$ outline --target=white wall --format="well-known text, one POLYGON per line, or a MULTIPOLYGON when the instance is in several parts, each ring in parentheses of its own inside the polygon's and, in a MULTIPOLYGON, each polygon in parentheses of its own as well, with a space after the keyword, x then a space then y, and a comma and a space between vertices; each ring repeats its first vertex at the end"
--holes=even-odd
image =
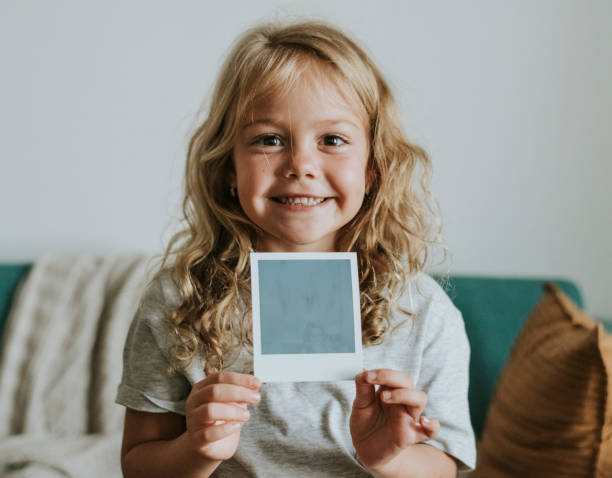
POLYGON ((0 261, 33 260, 46 250, 105 253, 113 250, 159 252, 176 226, 179 209, 182 166, 188 137, 197 110, 208 93, 228 45, 243 28, 257 20, 277 16, 309 14, 336 22, 364 43, 395 89, 409 137, 426 148, 434 163, 434 188, 445 214, 445 236, 454 254, 453 273, 567 277, 579 282, 591 314, 612 317, 612 203, 609 192, 612 173, 612 2, 579 0, 425 2, 409 1, 338 1, 284 2, 271 0, 208 2, 108 1, 100 2, 24 0, 0 2, 0 158, 0 261))

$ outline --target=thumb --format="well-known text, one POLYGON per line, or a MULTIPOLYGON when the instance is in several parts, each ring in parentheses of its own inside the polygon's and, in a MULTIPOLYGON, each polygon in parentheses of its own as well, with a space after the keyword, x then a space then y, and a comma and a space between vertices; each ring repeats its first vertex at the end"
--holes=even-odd
POLYGON ((361 409, 366 408, 372 405, 376 401, 375 386, 372 384, 370 384, 365 381, 365 369, 362 373, 358 374, 355 378, 356 392, 356 396, 353 405, 353 409, 361 409))

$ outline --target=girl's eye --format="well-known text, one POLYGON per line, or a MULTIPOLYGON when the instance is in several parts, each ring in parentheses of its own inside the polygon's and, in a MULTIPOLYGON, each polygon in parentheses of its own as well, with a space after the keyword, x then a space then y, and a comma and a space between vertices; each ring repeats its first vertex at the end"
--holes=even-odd
POLYGON ((341 146, 347 142, 341 137, 337 135, 328 135, 324 137, 324 142, 326 146, 341 146))
POLYGON ((255 140, 252 144, 258 145, 269 146, 276 147, 274 146, 279 146, 281 145, 281 141, 279 137, 274 135, 264 135, 255 140))
MULTIPOLYGON (((277 147, 282 146, 282 142, 281 138, 276 135, 266 134, 268 135, 263 135, 255 139, 252 144, 270 147, 277 147)), ((330 135, 326 135, 323 140, 325 146, 341 146, 347 143, 347 141, 339 135, 332 134, 330 135)))

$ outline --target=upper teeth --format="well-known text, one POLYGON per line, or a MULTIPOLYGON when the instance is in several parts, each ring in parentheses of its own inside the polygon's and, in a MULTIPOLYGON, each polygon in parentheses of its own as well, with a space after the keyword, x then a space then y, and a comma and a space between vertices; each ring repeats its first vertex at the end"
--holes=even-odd
POLYGON ((284 204, 297 205, 305 205, 312 206, 321 203, 325 198, 301 197, 279 197, 279 201, 284 204))

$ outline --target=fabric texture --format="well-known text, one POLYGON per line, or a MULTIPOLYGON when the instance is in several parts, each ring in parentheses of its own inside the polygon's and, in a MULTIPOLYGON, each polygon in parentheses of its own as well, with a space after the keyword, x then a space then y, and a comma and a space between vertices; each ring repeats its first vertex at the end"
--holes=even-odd
POLYGON ((135 254, 120 254, 107 256, 48 254, 39 259, 18 291, 4 331, 0 360, 0 475, 7 478, 28 477, 121 477, 120 452, 125 409, 115 404, 114 399, 121 375, 121 356, 126 334, 147 282, 147 257, 135 254))
POLYGON ((478 452, 478 466, 474 476, 491 478, 504 477, 581 477, 612 478, 612 336, 599 324, 583 312, 553 284, 546 284, 544 295, 525 323, 514 345, 490 406, 478 452))
MULTIPOLYGON (((214 474, 218 477, 263 476, 322 477, 348 477, 369 476, 357 460, 349 432, 349 417, 355 393, 354 381, 334 382, 267 383, 262 386, 260 403, 250 406, 251 418, 242 430, 240 444, 233 458, 222 463, 214 474)), ((397 313, 390 319, 395 330, 382 344, 364 349, 364 368, 397 368, 411 374, 416 387, 427 392, 429 401, 423 415, 437 418, 442 423, 437 439, 426 442, 459 459, 459 470, 469 470, 475 465, 475 440, 470 422, 467 397, 468 385, 469 345, 461 315, 437 283, 422 273, 413 283, 399 304, 415 313, 415 317, 406 321, 406 317, 397 313)), ((169 350, 173 343, 167 332, 167 319, 180 300, 169 274, 162 274, 147 289, 129 330, 124 351, 124 370, 116 401, 132 409, 157 413, 170 412, 185 414, 184 403, 193 385, 205 377, 203 357, 198 357, 184 373, 168 375, 166 371, 169 350)), ((247 373, 253 370, 252 355, 240 348, 228 370, 247 373)))

